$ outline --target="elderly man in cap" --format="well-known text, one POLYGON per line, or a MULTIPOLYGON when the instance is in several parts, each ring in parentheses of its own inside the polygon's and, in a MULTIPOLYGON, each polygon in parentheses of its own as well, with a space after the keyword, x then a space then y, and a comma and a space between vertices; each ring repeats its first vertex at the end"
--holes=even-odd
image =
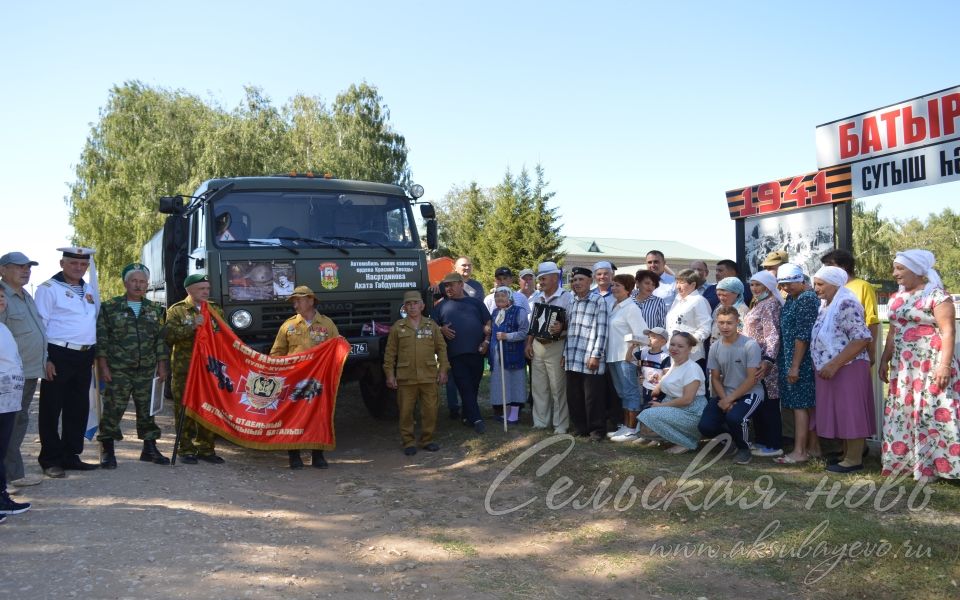
MULTIPOLYGON (((332 338, 340 336, 338 329, 332 320, 316 310, 317 300, 316 295, 310 287, 302 285, 295 288, 289 299, 297 314, 289 318, 281 325, 270 352, 270 356, 285 356, 303 352, 332 338)), ((299 450, 288 450, 289 465, 291 469, 298 470, 305 467, 299 450)), ((322 451, 314 449, 312 453, 312 467, 325 470, 329 466, 322 451)))
POLYGON ((170 464, 170 460, 161 454, 156 444, 161 432, 150 412, 153 375, 165 380, 168 372, 168 351, 163 335, 165 311, 162 305, 145 298, 149 277, 149 269, 141 263, 133 263, 123 268, 121 275, 126 293, 102 303, 97 322, 97 337, 96 358, 101 381, 106 383, 103 395, 103 405, 97 438, 102 447, 100 464, 102 468, 114 470, 117 466, 114 443, 123 439, 120 422, 132 395, 136 414, 137 437, 144 442, 140 460, 162 465, 170 464))
MULTIPOLYGON (((567 401, 566 380, 563 363, 563 337, 566 326, 566 320, 558 320, 549 326, 550 337, 533 335, 536 324, 531 318, 531 334, 527 336, 525 351, 527 358, 531 360, 533 408, 532 412, 534 428, 544 429, 552 425, 556 433, 566 433, 569 427, 569 413, 567 401)), ((547 261, 540 264, 538 268, 538 282, 541 288, 536 304, 558 307, 568 315, 573 301, 573 295, 568 291, 560 287, 561 271, 555 262, 547 261)), ((546 307, 539 308, 535 304, 534 311, 535 315, 546 307)))
POLYGON ((390 331, 384 351, 384 369, 387 387, 396 390, 400 416, 399 421, 401 440, 406 456, 416 455, 417 444, 414 432, 415 408, 419 398, 420 406, 421 433, 418 446, 428 451, 435 452, 440 448, 433 438, 438 408, 438 384, 446 384, 449 365, 445 340, 438 324, 428 317, 422 315, 424 304, 418 291, 407 291, 403 298, 406 317, 395 322, 390 331))
POLYGON ((537 290, 535 272, 531 269, 523 269, 518 273, 519 281, 519 291, 524 297, 527 303, 528 311, 532 313, 532 307, 534 303, 537 290))
MULTIPOLYGON (((495 284, 494 289, 501 287, 513 288, 514 278, 512 270, 509 267, 503 266, 496 269, 495 274, 495 284)), ((529 308, 527 296, 524 296, 521 292, 513 290, 513 304, 519 307, 523 310, 529 312, 529 308)), ((494 290, 484 298, 484 304, 491 315, 495 309, 494 290)))
POLYGON ((589 290, 589 294, 597 296, 603 301, 608 312, 616 302, 610 289, 616 268, 610 261, 599 261, 594 264, 592 269, 594 286, 589 290))
MULTIPOLYGON (((197 329, 205 322, 200 310, 203 303, 207 303, 208 309, 223 317, 222 309, 214 302, 209 300, 210 284, 206 274, 197 274, 189 275, 183 282, 188 295, 185 299, 169 307, 163 331, 164 339, 171 350, 171 377, 176 427, 180 430, 180 422, 184 419, 179 445, 183 464, 197 464, 199 459, 212 464, 222 464, 225 459, 215 454, 215 434, 201 425, 197 420, 185 414, 183 406, 183 400, 197 329)), ((213 325, 216 330, 218 325, 215 321, 213 325)))
POLYGON ((44 379, 41 383, 38 427, 41 443, 39 462, 46 475, 53 478, 63 478, 66 470, 93 470, 100 465, 81 462, 89 410, 89 398, 96 339, 96 321, 99 303, 95 271, 91 270, 91 279, 88 284, 83 278, 92 262, 93 250, 79 247, 57 248, 63 254, 60 263, 62 270, 36 289, 37 309, 46 330, 48 359, 44 379))
POLYGON ((588 268, 576 267, 571 270, 571 285, 574 297, 567 319, 567 333, 563 354, 569 415, 578 436, 589 436, 592 442, 605 440, 607 409, 605 369, 607 339, 608 309, 601 295, 591 293, 590 286, 593 274, 588 268))
POLYGON ((446 297, 435 306, 433 313, 447 342, 447 354, 451 367, 451 373, 462 402, 464 424, 473 427, 476 432, 481 434, 485 432, 485 427, 478 404, 478 393, 484 367, 484 358, 489 348, 489 330, 490 314, 480 299, 465 295, 465 282, 459 273, 451 272, 442 280, 446 297))
POLYGON ((38 265, 20 252, 11 252, 0 257, 0 285, 5 293, 8 309, 0 314, 0 323, 4 323, 13 335, 23 364, 24 386, 20 410, 16 414, 10 441, 3 460, 7 478, 12 486, 23 487, 40 483, 42 478, 27 478, 20 448, 28 426, 30 406, 39 380, 44 374, 47 357, 47 343, 45 329, 33 298, 25 289, 31 275, 31 267, 38 265))

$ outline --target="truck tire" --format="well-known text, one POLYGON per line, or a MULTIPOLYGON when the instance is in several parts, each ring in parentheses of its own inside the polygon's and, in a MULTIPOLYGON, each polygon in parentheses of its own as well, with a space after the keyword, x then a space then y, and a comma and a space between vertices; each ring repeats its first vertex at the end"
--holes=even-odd
POLYGON ((399 415, 395 391, 386 387, 385 377, 378 363, 370 363, 360 368, 359 386, 363 402, 372 417, 383 420, 396 420, 399 415))

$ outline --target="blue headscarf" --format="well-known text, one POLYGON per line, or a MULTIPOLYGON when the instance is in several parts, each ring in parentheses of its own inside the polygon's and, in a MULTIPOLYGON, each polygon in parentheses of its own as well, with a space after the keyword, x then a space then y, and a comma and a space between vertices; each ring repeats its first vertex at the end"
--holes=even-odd
POLYGON ((718 282, 716 286, 717 290, 724 290, 736 294, 737 298, 734 303, 734 306, 744 305, 743 299, 744 287, 742 281, 735 277, 727 277, 718 282))

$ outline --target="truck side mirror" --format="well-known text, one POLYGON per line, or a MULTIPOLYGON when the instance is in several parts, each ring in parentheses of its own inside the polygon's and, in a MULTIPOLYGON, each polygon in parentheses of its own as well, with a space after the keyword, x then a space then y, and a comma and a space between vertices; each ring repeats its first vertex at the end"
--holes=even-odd
POLYGON ((438 236, 437 221, 432 218, 426 221, 426 233, 427 245, 430 250, 435 250, 438 246, 438 236))
POLYGON ((421 215, 423 219, 428 220, 435 219, 436 215, 434 206, 430 203, 424 203, 420 205, 420 209, 421 215))
POLYGON ((175 196, 164 196, 159 199, 159 212, 165 214, 178 215, 183 213, 184 201, 183 197, 179 195, 175 196))

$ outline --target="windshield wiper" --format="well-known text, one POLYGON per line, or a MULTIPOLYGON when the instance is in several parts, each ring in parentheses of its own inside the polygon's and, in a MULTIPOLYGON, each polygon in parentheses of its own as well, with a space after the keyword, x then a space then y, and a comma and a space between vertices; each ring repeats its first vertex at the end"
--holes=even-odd
POLYGON ((303 237, 287 237, 278 237, 277 239, 289 241, 321 244, 326 247, 336 249, 345 255, 349 255, 349 251, 339 245, 331 243, 322 239, 303 237))
POLYGON ((217 244, 256 244, 282 248, 296 255, 300 252, 294 248, 284 244, 267 240, 253 239, 249 239, 247 240, 219 240, 217 244))
POLYGON ((396 251, 394 249, 379 242, 364 239, 355 237, 343 236, 323 236, 327 239, 330 239, 351 242, 369 245, 376 245, 388 251, 392 255, 396 255, 396 251))

